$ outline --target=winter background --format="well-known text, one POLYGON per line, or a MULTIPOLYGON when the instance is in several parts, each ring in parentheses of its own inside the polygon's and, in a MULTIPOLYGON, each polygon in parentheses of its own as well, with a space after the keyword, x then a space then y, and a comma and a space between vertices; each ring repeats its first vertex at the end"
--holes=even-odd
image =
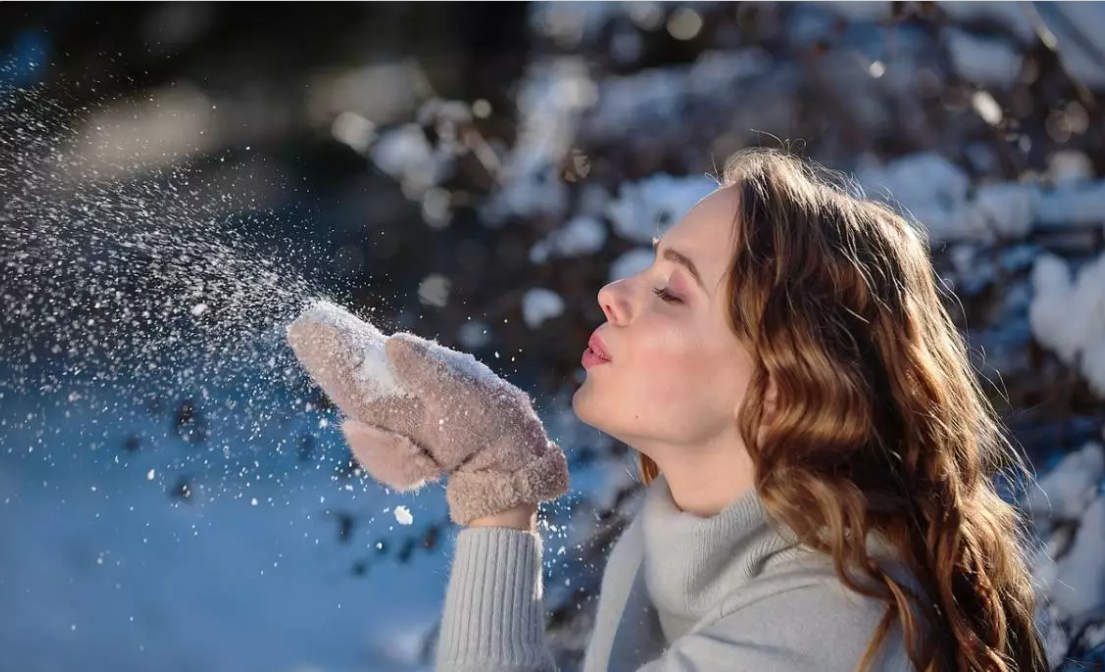
POLYGON ((888 198, 928 227, 939 272, 956 295, 950 304, 1004 420, 1037 469, 1040 484, 1019 497, 1048 548, 1034 566, 1051 621, 1049 651, 1055 669, 1103 669, 1105 629, 1105 190, 1105 8, 1099 3, 757 3, 517 3, 201 4, 0 4, 0 671, 410 672, 428 669, 455 536, 439 486, 402 496, 373 484, 348 460, 331 406, 297 369, 283 340, 283 328, 308 302, 327 297, 390 329, 408 329, 469 352, 529 392, 572 465, 572 493, 542 510, 549 639, 565 671, 576 669, 586 643, 605 554, 634 511, 641 490, 630 451, 574 420, 569 403, 587 336, 603 319, 594 295, 601 285, 650 263, 650 239, 707 192, 721 160, 743 146, 785 144, 855 177, 873 197, 888 198))

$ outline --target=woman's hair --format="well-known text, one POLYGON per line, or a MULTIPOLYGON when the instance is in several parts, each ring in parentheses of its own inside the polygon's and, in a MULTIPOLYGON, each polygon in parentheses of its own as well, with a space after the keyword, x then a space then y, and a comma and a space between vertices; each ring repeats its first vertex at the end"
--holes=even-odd
MULTIPOLYGON (((721 185, 740 194, 734 227, 734 252, 728 275, 731 327, 757 362, 739 417, 740 429, 755 467, 755 486, 771 517, 794 531, 802 543, 830 554, 839 578, 852 590, 886 601, 887 611, 857 669, 868 670, 895 622, 899 622, 912 661, 919 672, 936 672, 953 663, 958 672, 1024 672, 1048 669, 1035 621, 1036 599, 1027 560, 1028 527, 1015 508, 999 496, 993 478, 1010 466, 1031 479, 1027 463, 1013 449, 970 364, 965 344, 943 304, 923 231, 885 205, 854 196, 828 171, 776 149, 739 152, 727 164, 721 185), (891 577, 870 553, 865 540, 872 531, 883 538, 916 578, 921 595, 891 577), (775 384, 774 414, 761 429, 769 381, 775 384)), ((639 466, 646 484, 660 474, 656 463, 642 453, 639 466)))

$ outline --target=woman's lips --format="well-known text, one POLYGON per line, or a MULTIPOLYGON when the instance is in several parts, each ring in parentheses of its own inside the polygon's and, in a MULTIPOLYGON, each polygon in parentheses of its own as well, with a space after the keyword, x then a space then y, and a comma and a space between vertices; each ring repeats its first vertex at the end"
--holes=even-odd
POLYGON ((610 361, 605 359, 593 351, 591 348, 587 348, 583 353, 581 362, 582 366, 586 369, 602 364, 608 363, 610 361))
POLYGON ((610 358, 608 352, 603 343, 596 333, 592 335, 589 341, 589 346, 584 352, 582 358, 582 367, 587 368, 610 362, 610 358))

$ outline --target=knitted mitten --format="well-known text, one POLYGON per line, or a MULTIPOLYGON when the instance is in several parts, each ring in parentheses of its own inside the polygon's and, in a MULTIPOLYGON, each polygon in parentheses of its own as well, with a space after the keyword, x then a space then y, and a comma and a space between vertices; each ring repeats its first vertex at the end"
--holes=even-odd
POLYGON ((347 417, 341 428, 358 463, 376 480, 399 491, 417 490, 424 484, 447 476, 446 493, 452 520, 461 524, 520 505, 554 500, 567 492, 569 485, 567 462, 561 449, 548 438, 528 396, 471 356, 405 332, 388 336, 335 305, 321 302, 305 311, 288 327, 288 342, 306 370, 347 417))

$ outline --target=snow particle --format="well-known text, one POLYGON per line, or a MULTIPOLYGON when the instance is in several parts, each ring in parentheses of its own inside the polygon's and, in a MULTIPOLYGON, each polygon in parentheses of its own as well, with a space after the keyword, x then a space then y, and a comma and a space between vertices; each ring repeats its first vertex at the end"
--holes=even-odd
POLYGON ((413 517, 407 507, 400 505, 395 508, 394 514, 398 523, 402 525, 411 525, 413 522, 413 517))

